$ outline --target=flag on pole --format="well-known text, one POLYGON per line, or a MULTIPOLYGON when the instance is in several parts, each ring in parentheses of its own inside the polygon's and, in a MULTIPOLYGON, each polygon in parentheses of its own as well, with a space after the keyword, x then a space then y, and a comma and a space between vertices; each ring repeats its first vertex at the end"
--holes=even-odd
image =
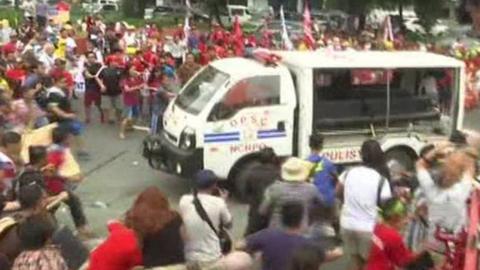
POLYGON ((283 45, 286 50, 293 50, 294 48, 293 44, 289 37, 286 25, 283 7, 283 4, 280 8, 280 13, 282 28, 282 39, 283 45))
POLYGON ((390 16, 386 16, 384 24, 384 40, 385 42, 390 41, 394 41, 393 29, 391 21, 391 17, 390 16))
POLYGON ((239 56, 243 55, 244 51, 244 37, 242 28, 238 16, 235 16, 233 26, 233 36, 232 36, 235 49, 235 53, 238 57, 239 56))
POLYGON ((233 26, 233 35, 235 39, 242 39, 243 37, 243 31, 241 27, 240 21, 238 16, 235 16, 233 26))
POLYGON ((186 0, 185 5, 186 3, 187 10, 185 18, 184 26, 183 30, 184 34, 184 41, 187 46, 188 46, 188 41, 190 33, 191 28, 190 25, 189 21, 191 5, 190 2, 190 0, 186 0))
POLYGON ((309 49, 313 49, 314 48, 315 40, 313 37, 312 28, 312 23, 311 16, 308 4, 305 4, 304 15, 303 14, 304 23, 303 21, 304 35, 304 40, 305 44, 309 49))

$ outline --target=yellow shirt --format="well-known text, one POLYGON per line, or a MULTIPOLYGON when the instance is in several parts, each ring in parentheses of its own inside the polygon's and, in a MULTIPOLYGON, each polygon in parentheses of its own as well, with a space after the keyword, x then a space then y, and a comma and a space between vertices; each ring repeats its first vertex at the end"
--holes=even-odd
POLYGON ((61 38, 60 37, 57 44, 57 48, 54 54, 56 58, 66 59, 66 51, 67 43, 67 39, 61 38))
POLYGON ((0 89, 4 89, 9 95, 13 95, 13 91, 11 90, 9 85, 7 81, 6 80, 6 79, 0 77, 0 89))

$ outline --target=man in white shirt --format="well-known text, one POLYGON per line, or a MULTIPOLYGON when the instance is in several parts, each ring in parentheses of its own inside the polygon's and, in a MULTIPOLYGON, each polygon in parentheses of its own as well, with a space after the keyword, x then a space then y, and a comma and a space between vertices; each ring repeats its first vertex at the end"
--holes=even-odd
MULTIPOLYGON (((180 211, 184 224, 187 236, 187 240, 185 244, 185 253, 187 262, 197 263, 201 265, 207 265, 214 264, 222 258, 222 253, 218 236, 208 224, 200 217, 194 204, 194 195, 183 195, 179 204, 180 211)), ((225 200, 227 194, 220 191, 220 197, 211 195, 219 191, 217 184, 217 177, 212 171, 206 170, 202 170, 195 175, 194 180, 197 192, 197 197, 215 228, 218 232, 221 226, 228 228, 232 226, 232 216, 227 207, 225 200)))
POLYGON ((345 248, 345 254, 350 258, 350 267, 347 269, 356 269, 361 270, 368 258, 370 250, 372 234, 378 215, 377 210, 380 202, 388 199, 392 197, 390 184, 387 178, 378 172, 380 168, 386 167, 384 154, 378 142, 373 140, 369 140, 363 143, 361 150, 362 161, 363 165, 349 169, 340 176, 340 180, 339 189, 343 191, 344 202, 340 219, 342 239, 343 239, 345 248))
POLYGON ((44 46, 42 51, 40 52, 38 57, 39 61, 43 63, 45 67, 47 72, 49 72, 54 66, 55 58, 54 54, 55 50, 55 47, 50 43, 46 43, 44 46))

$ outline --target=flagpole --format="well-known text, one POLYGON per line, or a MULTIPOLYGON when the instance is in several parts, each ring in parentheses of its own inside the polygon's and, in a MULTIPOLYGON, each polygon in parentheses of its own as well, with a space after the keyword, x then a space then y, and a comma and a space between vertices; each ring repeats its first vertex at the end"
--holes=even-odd
POLYGON ((286 50, 293 50, 293 44, 290 39, 288 35, 288 33, 286 25, 284 13, 283 6, 282 4, 280 7, 280 14, 282 26, 282 43, 286 50))

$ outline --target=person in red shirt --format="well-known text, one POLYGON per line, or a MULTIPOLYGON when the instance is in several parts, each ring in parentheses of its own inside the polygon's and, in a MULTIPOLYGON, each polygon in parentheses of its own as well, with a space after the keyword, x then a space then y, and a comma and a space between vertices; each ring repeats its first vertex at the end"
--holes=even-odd
POLYGON ((147 45, 143 54, 143 59, 147 64, 148 62, 149 69, 151 69, 157 65, 158 61, 158 57, 152 50, 152 45, 147 45))
POLYGON ((398 268, 419 269, 430 269, 434 266, 430 256, 427 252, 414 253, 409 250, 403 240, 403 236, 399 233, 408 222, 407 212, 408 213, 407 207, 400 199, 392 198, 383 205, 380 214, 382 217, 383 221, 377 224, 374 229, 372 239, 372 246, 365 270, 394 270, 398 268))
POLYGON ((211 39, 213 43, 218 44, 219 41, 221 40, 225 40, 226 34, 224 30, 218 23, 214 23, 213 26, 213 32, 211 36, 211 39))
POLYGON ((141 266, 143 263, 143 257, 141 248, 135 232, 131 229, 127 228, 125 225, 118 221, 113 221, 108 224, 109 237, 91 253, 88 270, 130 270, 137 266, 141 266))
POLYGON ((134 120, 139 117, 140 111, 140 91, 145 88, 145 84, 141 74, 135 70, 135 67, 131 66, 129 72, 125 79, 120 83, 121 85, 124 105, 125 110, 124 113, 124 118, 121 124, 120 131, 119 135, 120 139, 125 139, 125 132, 128 127, 133 125, 134 120))
POLYGON ((201 53, 200 57, 200 61, 199 61, 202 66, 208 65, 209 63, 218 59, 219 59, 216 49, 214 46, 210 46, 206 52, 202 53, 201 53))
POLYGON ((142 73, 148 68, 148 64, 144 59, 141 51, 137 51, 134 57, 131 59, 130 64, 130 65, 134 67, 137 72, 142 73))
POLYGON ((18 43, 18 36, 16 32, 12 32, 10 35, 10 41, 3 46, 2 51, 3 49, 3 54, 6 55, 12 53, 16 55, 19 49, 18 43))
POLYGON ((54 64, 54 68, 51 70, 49 75, 53 78, 61 78, 61 77, 65 78, 66 89, 69 97, 72 97, 74 93, 74 88, 75 84, 74 79, 72 74, 66 70, 66 61, 62 59, 58 58, 56 58, 54 64))
POLYGON ((115 62, 117 67, 121 69, 125 69, 127 66, 127 59, 126 57, 121 49, 115 49, 113 53, 106 57, 105 62, 106 65, 108 65, 112 62, 115 62))

